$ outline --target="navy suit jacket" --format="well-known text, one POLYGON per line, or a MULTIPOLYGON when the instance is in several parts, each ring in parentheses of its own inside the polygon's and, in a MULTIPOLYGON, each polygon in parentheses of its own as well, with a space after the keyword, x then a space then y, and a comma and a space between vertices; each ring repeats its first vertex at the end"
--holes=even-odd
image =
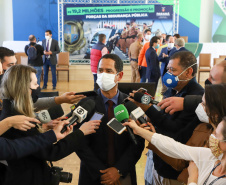
POLYGON ((185 47, 181 47, 178 51, 175 46, 170 53, 169 57, 170 57, 175 53, 181 51, 188 51, 185 47))
MULTIPOLYGON (((79 180, 79 185, 101 185, 100 180, 101 175, 100 170, 103 170, 109 168, 107 164, 108 144, 108 140, 107 129, 108 118, 104 103, 99 90, 98 91, 98 96, 86 98, 80 101, 85 101, 88 99, 93 99, 95 102, 95 109, 91 115, 96 111, 105 114, 100 125, 99 129, 96 130, 96 133, 89 135, 85 137, 85 141, 82 148, 79 148, 75 151, 81 160, 79 180)), ((137 146, 134 144, 129 135, 128 132, 124 132, 120 135, 114 132, 115 150, 115 164, 112 166, 116 168, 123 174, 121 175, 126 176, 129 172, 131 177, 132 185, 136 185, 137 184, 136 180, 136 176, 135 165, 140 158, 144 147, 144 140, 138 136, 134 136, 137 138, 138 144, 137 146)), ((127 95, 119 91, 118 104, 120 104, 127 96, 127 95)), ((90 119, 90 115, 89 117, 84 121, 88 121, 90 119)))
POLYGON ((161 68, 160 73, 161 71, 161 76, 163 76, 167 70, 166 69, 167 66, 169 62, 170 57, 169 57, 171 52, 175 49, 173 48, 171 49, 169 53, 167 52, 169 51, 167 47, 166 47, 162 49, 160 55, 159 54, 158 59, 161 63, 161 68), (162 58, 164 57, 162 57, 163 53, 167 55, 169 56, 167 57, 162 58))
POLYGON ((145 55, 147 64, 146 73, 146 77, 150 83, 150 79, 159 79, 160 75, 160 73, 159 62, 158 57, 154 48, 152 47, 151 47, 146 51, 145 55))
MULTIPOLYGON (((57 56, 56 56, 59 52, 60 54, 60 49, 58 43, 58 41, 53 39, 52 38, 51 47, 50 45, 50 50, 52 53, 52 55, 50 55, 50 61, 52 65, 56 65, 57 63, 57 56)), ((42 45, 44 49, 45 52, 46 48, 46 40, 45 38, 42 42, 42 45)), ((45 55, 43 55, 43 64, 45 61, 45 55)))

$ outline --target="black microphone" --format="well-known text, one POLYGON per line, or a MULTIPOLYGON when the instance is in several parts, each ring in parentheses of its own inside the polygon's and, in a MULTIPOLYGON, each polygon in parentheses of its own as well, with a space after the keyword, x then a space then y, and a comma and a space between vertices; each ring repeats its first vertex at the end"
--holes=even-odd
POLYGON ((159 111, 161 111, 161 108, 158 106, 156 105, 160 102, 153 100, 153 97, 149 94, 145 94, 138 92, 137 91, 134 95, 134 100, 140 103, 145 104, 147 105, 151 103, 152 105, 153 103, 154 108, 159 111))
POLYGON ((145 123, 146 125, 147 121, 143 118, 145 117, 143 117, 145 113, 144 112, 141 108, 136 106, 133 102, 129 101, 124 104, 124 105, 128 111, 129 114, 132 119, 136 121, 138 120, 141 124, 145 123))
POLYGON ((47 110, 43 110, 38 113, 36 118, 39 120, 41 121, 39 122, 46 123, 50 122, 50 121, 58 118, 64 115, 63 109, 62 109, 61 105, 57 105, 55 106, 54 106, 50 108, 47 110))
POLYGON ((73 112, 73 117, 70 119, 69 124, 65 125, 61 131, 61 133, 64 133, 70 125, 72 125, 76 122, 80 123, 84 120, 85 120, 88 114, 89 113, 93 112, 94 108, 95 108, 95 104, 94 100, 90 99, 86 101, 77 107, 73 112))

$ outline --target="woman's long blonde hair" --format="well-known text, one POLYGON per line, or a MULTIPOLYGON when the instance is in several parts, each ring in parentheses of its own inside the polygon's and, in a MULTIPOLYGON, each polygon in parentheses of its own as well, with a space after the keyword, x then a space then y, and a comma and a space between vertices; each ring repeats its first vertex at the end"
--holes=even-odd
POLYGON ((30 90, 31 74, 33 73, 37 73, 35 69, 29 66, 21 65, 17 65, 10 67, 4 74, 4 75, 2 79, 1 90, 3 98, 6 99, 13 101, 13 105, 16 111, 17 111, 25 116, 34 117, 34 113, 33 102, 31 96, 30 90))

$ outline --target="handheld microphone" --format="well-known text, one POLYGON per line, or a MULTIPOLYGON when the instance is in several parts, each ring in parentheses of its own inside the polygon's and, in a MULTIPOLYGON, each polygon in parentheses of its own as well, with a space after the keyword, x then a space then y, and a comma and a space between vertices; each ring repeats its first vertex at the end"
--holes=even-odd
POLYGON ((39 122, 46 123, 50 122, 50 121, 58 118, 64 115, 63 109, 62 109, 61 105, 57 105, 55 106, 54 106, 50 108, 47 110, 43 110, 38 113, 37 118, 39 120, 41 121, 39 122))
POLYGON ((72 116, 73 112, 81 103, 79 102, 78 104, 74 104, 70 107, 71 111, 72 112, 70 112, 64 116, 68 119, 72 116))
POLYGON ((138 92, 134 94, 134 100, 143 104, 146 104, 147 105, 151 103, 152 105, 153 103, 154 108, 159 111, 161 111, 161 108, 158 106, 156 105, 160 102, 153 100, 153 97, 150 95, 146 93, 145 94, 138 92))
POLYGON ((144 112, 141 108, 136 106, 133 102, 130 101, 124 104, 124 105, 128 111, 130 115, 131 119, 135 120, 136 121, 138 120, 141 124, 145 123, 146 125, 147 121, 143 118, 145 117, 143 117, 145 113, 144 112))
POLYGON ((80 123, 84 120, 86 119, 88 113, 90 113, 94 110, 95 106, 95 104, 94 100, 90 99, 86 101, 77 107, 73 112, 73 117, 70 119, 69 124, 65 125, 61 131, 61 133, 64 133, 70 125, 72 125, 76 122, 80 123))
MULTIPOLYGON (((129 114, 125 106, 121 104, 117 106, 114 109, 114 113, 115 117, 118 121, 122 123, 127 122, 129 118, 129 114)), ((126 127, 131 138, 136 145, 137 145, 137 141, 133 133, 132 129, 128 126, 126 126, 126 127)))

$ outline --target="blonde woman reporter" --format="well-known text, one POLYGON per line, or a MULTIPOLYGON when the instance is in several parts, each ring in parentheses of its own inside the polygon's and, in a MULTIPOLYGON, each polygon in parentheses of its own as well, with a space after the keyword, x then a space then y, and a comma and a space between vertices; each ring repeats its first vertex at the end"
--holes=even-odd
MULTIPOLYGON (((101 121, 91 121, 84 124, 77 130, 55 144, 52 145, 35 153, 21 159, 15 160, 8 160, 8 169, 5 180, 4 185, 16 185, 20 184, 27 185, 50 185, 53 177, 50 171, 50 167, 47 165, 46 160, 55 161, 63 158, 76 150, 81 144, 85 135, 97 132, 94 130, 97 129, 101 121)), ((3 76, 1 89, 4 98, 3 103, 3 108, 1 116, 1 120, 14 115, 23 115, 31 117, 34 117, 33 104, 34 95, 39 87, 35 73, 36 72, 34 68, 27 66, 19 65, 15 65, 8 69, 3 76)), ((35 127, 25 132, 17 130, 12 128, 6 132, 3 136, 9 139, 17 139, 23 137, 29 136, 33 136, 39 134, 39 130, 35 127)))

